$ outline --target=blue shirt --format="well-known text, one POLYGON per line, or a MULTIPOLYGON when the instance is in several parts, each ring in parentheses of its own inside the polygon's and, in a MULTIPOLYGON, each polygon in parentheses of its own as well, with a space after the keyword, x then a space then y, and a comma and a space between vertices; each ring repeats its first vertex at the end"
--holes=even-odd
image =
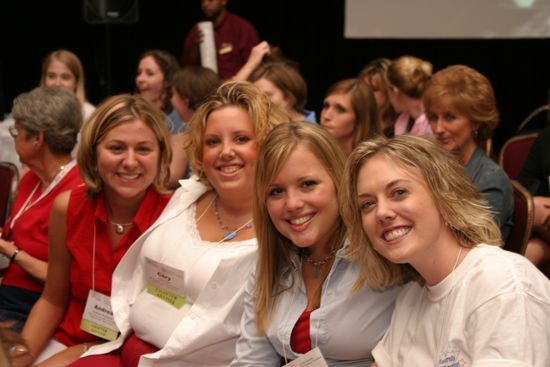
MULTIPOLYGON (((349 261, 344 256, 345 249, 341 249, 337 252, 335 261, 323 285, 320 307, 312 312, 310 318, 310 335, 312 348, 319 347, 329 366, 368 366, 372 362, 371 351, 384 334, 389 325, 399 287, 382 292, 376 292, 364 286, 354 293, 351 290, 361 270, 360 265, 349 261)), ((282 357, 292 361, 302 355, 291 350, 290 339, 292 331, 299 317, 307 307, 306 291, 301 274, 301 264, 298 254, 294 253, 292 259, 293 266, 282 273, 280 282, 283 288, 290 287, 279 295, 275 309, 271 313, 270 322, 265 336, 258 335, 255 323, 255 300, 253 292, 255 278, 253 273, 247 284, 245 291, 244 313, 241 323, 241 335, 238 341, 236 350, 237 356, 231 366, 235 367, 248 366, 278 366, 282 357)))
POLYGON ((512 217, 514 208, 513 189, 512 185, 508 177, 501 167, 488 157, 481 148, 478 147, 465 167, 466 173, 473 183, 483 195, 490 205, 495 220, 500 228, 503 240, 504 242, 509 235, 512 225, 512 217))

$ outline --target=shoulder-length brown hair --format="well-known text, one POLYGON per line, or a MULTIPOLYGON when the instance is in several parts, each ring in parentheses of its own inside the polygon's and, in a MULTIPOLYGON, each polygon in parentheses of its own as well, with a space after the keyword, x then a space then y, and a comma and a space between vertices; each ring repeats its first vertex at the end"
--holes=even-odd
POLYGON ((88 194, 95 195, 102 190, 103 182, 97 170, 97 146, 105 137, 107 133, 115 127, 123 123, 138 119, 144 122, 154 133, 160 150, 157 173, 152 184, 159 193, 167 193, 166 185, 169 177, 169 167, 172 155, 171 148, 168 138, 168 131, 166 127, 163 113, 144 97, 137 95, 121 94, 109 98, 99 105, 81 131, 81 140, 77 155, 77 160, 81 176, 88 188, 88 194))

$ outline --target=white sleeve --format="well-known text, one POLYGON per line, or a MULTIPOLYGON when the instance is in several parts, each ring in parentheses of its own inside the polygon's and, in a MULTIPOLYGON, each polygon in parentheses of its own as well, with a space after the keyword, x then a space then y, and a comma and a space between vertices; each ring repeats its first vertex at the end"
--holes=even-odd
POLYGON ((472 366, 550 366, 550 308, 548 303, 543 302, 526 293, 506 293, 494 297, 474 310, 468 317, 466 321, 466 339, 469 344, 468 348, 471 352, 472 366))
POLYGON ((244 312, 241 321, 241 334, 238 340, 236 348, 236 356, 231 365, 233 367, 258 366, 272 367, 279 366, 281 358, 274 348, 270 341, 266 335, 259 335, 255 321, 255 298, 253 294, 255 279, 254 274, 251 274, 246 284, 244 298, 244 312))

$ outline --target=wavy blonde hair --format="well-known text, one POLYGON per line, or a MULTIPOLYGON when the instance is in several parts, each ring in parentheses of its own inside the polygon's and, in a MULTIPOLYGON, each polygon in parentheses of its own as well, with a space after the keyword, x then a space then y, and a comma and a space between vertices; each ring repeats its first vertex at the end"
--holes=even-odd
POLYGON ((413 56, 405 55, 393 60, 389 66, 387 72, 387 78, 390 84, 397 88, 403 93, 409 97, 417 99, 421 98, 428 82, 431 77, 433 69, 433 65, 429 62, 413 56))
POLYGON ((276 125, 290 121, 290 115, 285 111, 272 104, 267 96, 251 83, 246 81, 230 81, 221 85, 213 95, 212 95, 200 106, 191 119, 189 129, 186 133, 187 137, 184 147, 189 158, 191 167, 193 171, 199 178, 201 182, 208 184, 204 172, 202 152, 204 144, 204 134, 209 116, 214 112, 228 106, 234 106, 239 107, 246 111, 252 123, 255 137, 258 144, 260 146, 268 132, 276 125))
MULTIPOLYGON (((291 265, 290 254, 294 246, 289 240, 278 232, 270 218, 267 208, 266 201, 269 187, 294 150, 299 146, 307 148, 320 162, 331 178, 337 192, 340 191, 344 168, 345 157, 336 140, 320 126, 306 122, 293 122, 277 126, 269 133, 260 149, 257 160, 253 209, 255 226, 258 244, 258 260, 255 289, 256 302, 255 309, 257 330, 263 334, 268 327, 270 314, 273 309, 279 294, 286 289, 281 287, 279 282, 282 271, 291 265)), ((340 215, 330 242, 338 248, 343 246, 346 235, 346 229, 340 215)))
POLYGON ((373 156, 383 156, 402 168, 412 173, 418 173, 425 181, 442 218, 461 246, 469 248, 481 243, 501 245, 502 241, 499 228, 494 221, 488 204, 468 178, 462 166, 436 142, 428 138, 409 135, 402 135, 391 139, 377 138, 360 144, 352 153, 348 159, 344 175, 346 182, 344 189, 340 192, 343 205, 343 215, 351 236, 350 257, 361 262, 363 266, 363 271, 354 288, 360 287, 365 282, 374 289, 383 289, 412 280, 424 283, 420 275, 410 264, 394 264, 378 253, 363 230, 360 210, 357 195, 358 176, 361 169, 373 156))

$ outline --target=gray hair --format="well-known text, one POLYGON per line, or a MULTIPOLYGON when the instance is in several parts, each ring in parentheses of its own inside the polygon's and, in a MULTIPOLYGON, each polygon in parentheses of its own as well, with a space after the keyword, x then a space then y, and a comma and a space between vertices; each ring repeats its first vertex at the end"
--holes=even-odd
POLYGON ((82 115, 81 104, 73 92, 60 88, 52 88, 38 87, 29 92, 21 94, 14 99, 12 113, 14 120, 32 135, 43 131, 45 142, 53 153, 62 154, 70 154, 76 144, 77 136, 83 119, 82 115))

